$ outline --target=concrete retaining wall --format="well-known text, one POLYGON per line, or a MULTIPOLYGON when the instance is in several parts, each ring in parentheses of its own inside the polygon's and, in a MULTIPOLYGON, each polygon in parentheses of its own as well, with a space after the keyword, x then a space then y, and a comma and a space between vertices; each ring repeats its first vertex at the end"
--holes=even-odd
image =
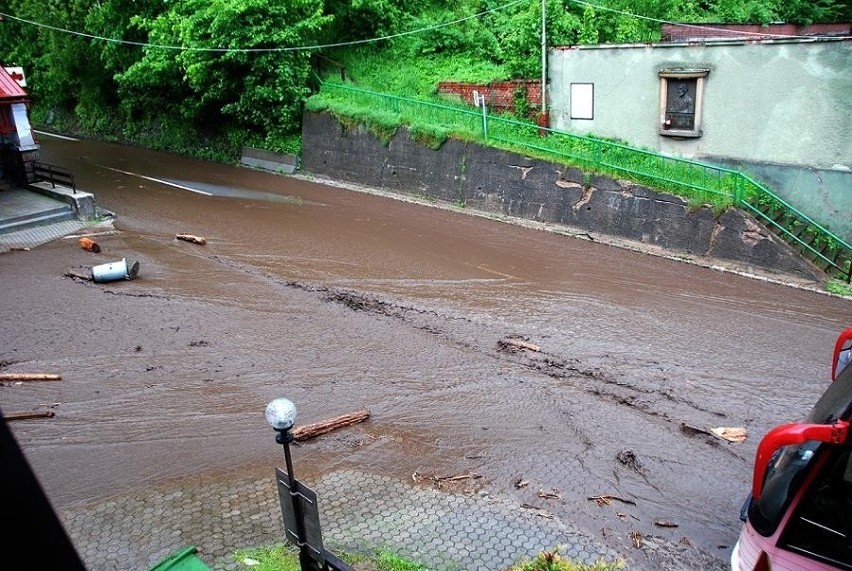
POLYGON ((401 129, 386 146, 364 127, 348 130, 329 114, 306 113, 303 122, 302 170, 336 179, 411 195, 428 197, 491 213, 556 224, 660 246, 673 252, 737 262, 765 270, 811 279, 822 279, 822 272, 800 257, 749 216, 736 209, 729 209, 717 218, 709 207, 690 208, 684 199, 628 182, 603 176, 589 175, 577 169, 483 146, 451 139, 436 151, 413 141, 407 130, 401 129))
POLYGON ((241 164, 270 171, 291 174, 296 170, 298 163, 296 155, 276 153, 260 149, 248 147, 244 147, 242 151, 241 160, 241 164))

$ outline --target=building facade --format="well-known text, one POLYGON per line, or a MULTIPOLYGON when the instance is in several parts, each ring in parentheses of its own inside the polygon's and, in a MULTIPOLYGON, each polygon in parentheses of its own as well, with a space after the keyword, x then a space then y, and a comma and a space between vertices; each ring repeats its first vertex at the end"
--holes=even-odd
POLYGON ((795 206, 846 239, 852 237, 852 44, 848 35, 840 38, 724 39, 648 44, 578 46, 554 48, 549 56, 551 126, 557 129, 615 139, 664 154, 738 168, 764 181, 795 206))
POLYGON ((29 181, 33 163, 38 157, 39 146, 34 139, 28 116, 29 96, 19 83, 23 78, 13 77, 13 73, 18 74, 16 70, 10 71, 0 66, 0 179, 5 179, 21 185, 29 181))

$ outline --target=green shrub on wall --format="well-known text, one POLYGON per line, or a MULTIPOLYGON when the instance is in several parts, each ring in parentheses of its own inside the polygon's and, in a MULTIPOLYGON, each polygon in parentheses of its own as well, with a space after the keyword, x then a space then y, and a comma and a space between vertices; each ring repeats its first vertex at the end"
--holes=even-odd
POLYGON ((416 124, 412 124, 409 128, 411 138, 416 142, 433 150, 439 150, 449 136, 448 130, 440 126, 416 124))

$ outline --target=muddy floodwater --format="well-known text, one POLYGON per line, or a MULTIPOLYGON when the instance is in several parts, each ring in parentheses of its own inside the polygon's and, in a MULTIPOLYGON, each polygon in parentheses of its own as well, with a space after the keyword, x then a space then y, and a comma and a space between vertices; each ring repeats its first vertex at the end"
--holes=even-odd
POLYGON ((268 400, 284 395, 298 404, 300 424, 366 408, 373 414, 369 422, 301 445, 294 451, 298 474, 308 478, 346 467, 411 482, 414 475, 480 474, 482 478, 458 482, 452 491, 497 494, 542 507, 618 549, 639 567, 722 568, 739 531, 739 510, 749 488, 753 456, 760 436, 776 424, 802 418, 827 384, 830 355, 838 331, 852 323, 852 302, 559 235, 302 180, 115 145, 43 138, 42 160, 75 170, 78 186, 95 194, 100 207, 116 213, 115 233, 98 236, 101 254, 83 251, 73 238, 0 256, 0 358, 7 372, 61 372, 61 382, 0 387, 0 407, 8 411, 53 408, 55 419, 12 422, 12 429, 58 511, 191 477, 255 477, 280 464, 280 451, 262 413, 268 400), (140 262, 137 280, 98 285, 63 277, 65 272, 123 258, 140 262), (695 427, 746 427, 749 439, 738 445, 682 429, 682 423, 695 427), (629 531, 656 537, 665 548, 649 554, 630 546, 629 531), (588 497, 614 495, 634 502, 600 506, 588 497), (207 237, 205 247, 174 239, 183 232, 207 237), (539 491, 554 491, 557 498, 541 499, 539 491), (539 349, 520 349, 514 339, 539 349))

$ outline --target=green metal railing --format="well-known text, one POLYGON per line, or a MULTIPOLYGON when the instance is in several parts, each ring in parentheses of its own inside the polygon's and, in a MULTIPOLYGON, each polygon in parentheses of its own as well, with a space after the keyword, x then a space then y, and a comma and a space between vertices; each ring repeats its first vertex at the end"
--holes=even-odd
POLYGON ((747 211, 817 264, 848 282, 852 281, 852 245, 822 226, 759 183, 741 172, 695 161, 664 155, 618 143, 541 127, 529 122, 488 114, 484 107, 474 110, 467 106, 437 103, 370 91, 341 83, 323 82, 321 94, 332 101, 340 96, 341 102, 362 106, 367 109, 379 109, 398 115, 398 124, 436 126, 462 138, 516 151, 521 150, 542 158, 561 160, 593 171, 623 175, 639 183, 686 196, 698 202, 722 206, 733 205, 747 211))

